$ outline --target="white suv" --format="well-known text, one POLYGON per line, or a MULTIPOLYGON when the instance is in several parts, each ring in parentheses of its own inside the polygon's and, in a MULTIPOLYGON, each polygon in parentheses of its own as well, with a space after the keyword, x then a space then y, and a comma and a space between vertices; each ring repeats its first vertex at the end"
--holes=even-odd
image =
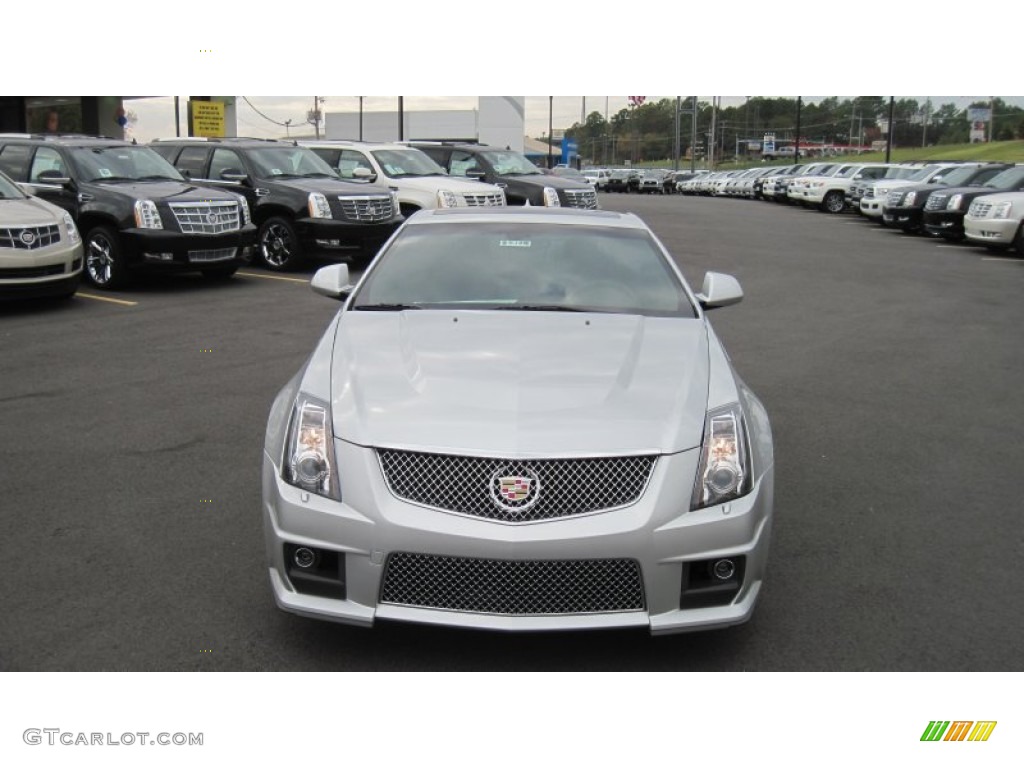
POLYGON ((300 145, 311 149, 337 171, 345 181, 385 183, 396 195, 403 215, 408 216, 422 209, 503 206, 507 203, 504 192, 500 187, 478 181, 449 176, 437 163, 421 150, 401 144, 359 142, 355 141, 325 140, 321 141, 298 141, 300 145))
POLYGON ((985 245, 993 249, 1000 249, 1012 246, 1017 250, 1018 255, 1024 255, 1024 192, 1001 192, 979 197, 972 202, 964 219, 964 227, 966 236, 971 242, 985 245))

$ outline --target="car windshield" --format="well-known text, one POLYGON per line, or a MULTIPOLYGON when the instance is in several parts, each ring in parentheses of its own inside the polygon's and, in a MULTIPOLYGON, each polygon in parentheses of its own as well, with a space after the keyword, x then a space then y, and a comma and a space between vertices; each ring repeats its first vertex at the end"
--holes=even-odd
POLYGON ((400 178, 434 176, 446 176, 447 174, 443 168, 422 151, 414 149, 376 150, 371 152, 387 176, 393 178, 400 178))
POLYGON ((504 151, 484 151, 482 155, 498 175, 527 175, 542 174, 541 170, 518 152, 508 150, 504 151))
POLYGON ((923 181, 928 179, 933 176, 940 166, 930 165, 919 169, 911 175, 904 177, 910 181, 923 181))
POLYGON ((998 189, 1014 189, 1024 184, 1024 166, 1017 166, 1007 169, 1001 172, 987 181, 983 186, 998 189))
POLYGON ((553 169, 554 175, 561 177, 579 181, 586 181, 586 176, 578 171, 571 169, 562 169, 553 169))
POLYGON ((594 226, 574 226, 516 221, 501 223, 443 223, 406 227, 381 255, 353 300, 352 309, 465 309, 605 312, 653 316, 696 317, 696 312, 681 283, 650 234, 646 231, 594 226))
POLYGON ((316 178, 320 177, 337 179, 338 175, 328 164, 311 150, 304 147, 287 146, 250 149, 247 154, 257 169, 257 175, 261 177, 307 177, 316 178))
POLYGON ((860 166, 850 166, 846 168, 835 174, 836 177, 841 178, 848 178, 853 176, 857 173, 864 169, 860 166))
POLYGON ((26 196, 16 184, 7 176, 0 172, 0 199, 24 199, 26 196))
POLYGON ((921 169, 914 167, 891 167, 886 172, 883 178, 888 179, 908 179, 917 173, 921 169))
POLYGON ((129 145, 110 146, 78 147, 71 149, 71 158, 80 178, 85 181, 100 182, 168 180, 185 181, 180 173, 162 157, 148 147, 129 145))
POLYGON ((941 177, 941 184, 948 186, 962 186, 970 183, 970 179, 978 173, 978 168, 974 167, 959 168, 941 177))

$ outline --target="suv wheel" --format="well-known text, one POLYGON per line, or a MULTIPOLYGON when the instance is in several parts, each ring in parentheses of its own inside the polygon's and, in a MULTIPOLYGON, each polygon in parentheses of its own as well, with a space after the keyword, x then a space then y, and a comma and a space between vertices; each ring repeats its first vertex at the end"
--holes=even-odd
POLYGON ((127 274, 117 235, 114 230, 106 226, 96 226, 89 231, 85 238, 84 246, 85 254, 85 272, 90 282, 100 289, 111 290, 123 287, 127 282, 127 274))
POLYGON ((301 246, 291 223, 286 218, 274 216, 261 223, 258 236, 258 251, 260 259, 267 268, 276 271, 283 271, 291 269, 298 265, 303 256, 301 246))
POLYGON ((845 207, 845 197, 842 192, 833 190, 827 193, 824 198, 821 205, 823 211, 833 214, 842 213, 845 207))

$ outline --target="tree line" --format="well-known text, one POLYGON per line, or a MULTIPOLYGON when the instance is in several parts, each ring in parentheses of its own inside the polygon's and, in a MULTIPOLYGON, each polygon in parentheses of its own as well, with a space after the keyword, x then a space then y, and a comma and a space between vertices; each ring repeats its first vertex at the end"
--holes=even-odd
MULTIPOLYGON (((619 110, 607 119, 598 110, 588 114, 584 123, 575 122, 564 134, 577 142, 579 154, 589 162, 610 165, 664 160, 674 158, 676 99, 665 99, 619 110)), ((800 141, 812 144, 870 146, 873 141, 884 140, 889 110, 889 97, 860 96, 849 98, 829 97, 815 103, 800 103, 800 141)), ((780 144, 796 140, 798 99, 785 97, 749 97, 742 104, 719 108, 714 118, 714 147, 717 158, 757 154, 765 133, 773 133, 780 144)), ((893 145, 900 147, 968 143, 971 128, 966 109, 951 103, 936 105, 929 99, 896 98, 893 105, 893 145)), ((712 103, 698 100, 696 142, 692 137, 692 99, 684 96, 680 101, 679 130, 680 156, 687 157, 693 143, 696 156, 705 157, 711 145, 712 103)), ((1024 139, 1024 110, 997 97, 989 101, 976 101, 968 106, 993 108, 992 139, 997 140, 1024 139)))

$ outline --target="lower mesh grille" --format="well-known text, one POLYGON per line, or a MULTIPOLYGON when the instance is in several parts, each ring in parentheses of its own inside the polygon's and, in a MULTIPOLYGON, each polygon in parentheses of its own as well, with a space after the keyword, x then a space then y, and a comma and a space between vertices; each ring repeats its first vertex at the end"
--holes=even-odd
POLYGON ((401 553, 389 555, 381 595, 381 603, 465 612, 507 615, 554 615, 616 612, 644 610, 645 606, 640 569, 636 561, 623 559, 507 561, 401 553))

